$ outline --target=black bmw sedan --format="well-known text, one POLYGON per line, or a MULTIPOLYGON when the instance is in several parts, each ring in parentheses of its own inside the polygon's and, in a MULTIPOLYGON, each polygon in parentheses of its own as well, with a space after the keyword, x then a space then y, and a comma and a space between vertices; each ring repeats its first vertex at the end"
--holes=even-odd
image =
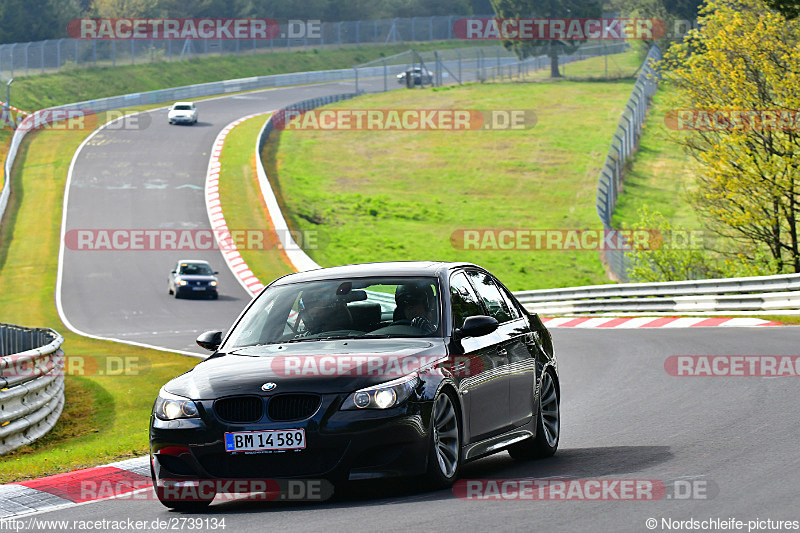
POLYGON ((537 315, 529 313, 492 274, 473 264, 433 262, 394 262, 342 266, 292 274, 273 281, 248 305, 223 340, 222 332, 206 332, 197 339, 199 345, 214 352, 208 359, 163 386, 155 402, 150 427, 151 468, 158 498, 169 508, 195 508, 210 504, 216 493, 214 486, 188 496, 167 489, 223 480, 266 480, 321 479, 331 483, 398 476, 424 476, 431 488, 452 486, 463 463, 506 449, 516 459, 553 456, 558 446, 560 425, 558 372, 550 335, 537 315))

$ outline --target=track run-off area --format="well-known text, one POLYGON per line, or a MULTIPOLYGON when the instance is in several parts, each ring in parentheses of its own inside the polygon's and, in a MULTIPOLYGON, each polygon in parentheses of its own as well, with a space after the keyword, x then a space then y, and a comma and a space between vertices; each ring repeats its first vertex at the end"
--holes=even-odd
MULTIPOLYGON (((797 356, 800 330, 793 327, 700 328, 640 329, 551 329, 559 363, 562 397, 561 448, 551 460, 516 462, 505 452, 463 466, 461 480, 557 480, 607 484, 629 480, 657 480, 667 489, 651 498, 581 498, 551 491, 544 498, 511 492, 480 498, 448 490, 429 492, 413 483, 384 482, 353 487, 349 494, 319 503, 228 501, 215 503, 205 513, 189 514, 166 510, 153 496, 95 501, 17 518, 30 530, 85 530, 85 521, 144 522, 142 530, 189 529, 211 531, 413 531, 662 531, 670 521, 743 520, 767 530, 767 521, 800 520, 796 489, 800 468, 797 380, 791 377, 677 376, 669 372, 668 360, 675 355, 797 356)), ((143 129, 101 129, 88 138, 75 156, 67 186, 63 233, 75 229, 210 229, 203 191, 212 144, 223 127, 244 115, 274 110, 308 98, 352 91, 348 84, 331 83, 260 91, 199 101, 199 123, 192 127, 169 126, 164 108, 151 111, 149 125, 143 129)), ((228 328, 251 298, 226 266, 220 252, 85 251, 62 248, 57 299, 62 320, 73 330, 87 335, 202 355, 194 340, 201 331, 228 328), (220 274, 220 300, 177 300, 167 294, 167 276, 174 263, 181 258, 208 260, 220 274)))

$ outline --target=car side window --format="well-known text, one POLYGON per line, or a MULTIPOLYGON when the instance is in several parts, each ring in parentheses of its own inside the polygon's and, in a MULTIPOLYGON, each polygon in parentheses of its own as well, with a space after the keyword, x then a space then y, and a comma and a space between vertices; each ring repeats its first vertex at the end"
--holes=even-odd
POLYGON ((506 304, 510 312, 511 318, 513 320, 519 319, 522 315, 521 311, 517 307, 507 289, 502 285, 495 279, 493 279, 494 284, 496 285, 506 304))
POLYGON ((492 280, 491 276, 486 273, 477 271, 467 271, 468 275, 488 311, 489 315, 494 318, 500 323, 508 322, 512 319, 512 315, 506 303, 499 290, 492 280))
POLYGON ((460 272, 453 275, 450 280, 450 290, 451 306, 453 317, 453 328, 461 328, 466 318, 470 316, 484 315, 484 311, 479 302, 478 298, 469 282, 464 274, 460 272))

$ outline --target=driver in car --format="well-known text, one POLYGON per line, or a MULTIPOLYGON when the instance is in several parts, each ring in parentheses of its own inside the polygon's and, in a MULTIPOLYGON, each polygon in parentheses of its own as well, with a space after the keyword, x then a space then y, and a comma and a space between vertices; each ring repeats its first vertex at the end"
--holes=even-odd
POLYGON ((396 318, 400 322, 410 322, 410 325, 419 328, 426 334, 432 333, 437 330, 436 319, 435 298, 433 294, 433 288, 429 285, 423 285, 407 284, 398 286, 395 295, 395 299, 397 306, 396 318))

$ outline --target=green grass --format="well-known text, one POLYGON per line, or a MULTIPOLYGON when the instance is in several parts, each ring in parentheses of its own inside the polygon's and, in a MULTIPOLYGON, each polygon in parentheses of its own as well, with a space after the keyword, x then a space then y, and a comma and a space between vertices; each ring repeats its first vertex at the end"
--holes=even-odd
MULTIPOLYGON (((220 200, 228 227, 234 230, 272 230, 258 182, 255 155, 255 141, 267 117, 263 115, 246 121, 234 128, 227 136, 221 156, 220 191, 220 200)), ((284 274, 290 274, 293 270, 284 255, 278 248, 270 246, 269 242, 277 242, 277 236, 272 241, 264 238, 265 246, 250 249, 237 243, 240 253, 253 272, 257 274, 261 282, 265 284, 284 274)))
POLYGON ((697 169, 695 160, 683 151, 682 147, 674 141, 676 132, 669 129, 664 120, 669 108, 669 99, 673 90, 667 83, 662 83, 654 98, 643 129, 639 149, 632 158, 625 176, 623 193, 619 197, 612 221, 614 227, 621 227, 624 223, 633 228, 638 220, 637 210, 644 205, 651 210, 659 210, 673 225, 695 229, 701 226, 696 214, 686 199, 686 194, 693 185, 697 169))
POLYGON ((194 84, 249 77, 295 72, 350 68, 354 65, 385 57, 408 50, 412 45, 415 50, 422 51, 468 46, 472 43, 461 41, 445 41, 439 42, 348 47, 336 49, 267 52, 255 54, 230 55, 198 58, 183 61, 161 62, 101 67, 75 68, 56 73, 22 76, 16 75, 11 95, 12 105, 22 109, 41 109, 51 106, 131 93, 150 91, 194 84))
POLYGON ((70 333, 58 318, 54 302, 63 196, 68 166, 77 147, 89 131, 55 131, 51 130, 29 134, 23 143, 13 174, 13 192, 7 214, 0 229, 0 286, 6 290, 0 291, 1 321, 27 326, 53 328, 65 337, 63 348, 67 356, 92 358, 107 355, 136 358, 147 371, 137 375, 113 376, 86 375, 66 377, 66 409, 55 428, 41 440, 0 457, 0 483, 32 478, 105 463, 117 459, 145 454, 148 448, 147 425, 152 403, 160 386, 171 378, 189 369, 197 363, 196 359, 117 343, 93 340, 70 333))
POLYGON ((601 228, 595 211, 596 181, 617 121, 633 86, 632 79, 603 82, 573 82, 473 85, 433 91, 407 91, 367 96, 333 106, 343 108, 534 109, 539 121, 533 129, 521 131, 471 131, 467 132, 419 131, 291 131, 281 134, 277 152, 262 154, 293 229, 319 231, 321 247, 308 253, 323 266, 370 261, 433 259, 476 262, 494 271, 512 290, 608 283, 597 251, 467 251, 454 249, 449 240, 456 229, 493 228, 553 229, 601 228))

